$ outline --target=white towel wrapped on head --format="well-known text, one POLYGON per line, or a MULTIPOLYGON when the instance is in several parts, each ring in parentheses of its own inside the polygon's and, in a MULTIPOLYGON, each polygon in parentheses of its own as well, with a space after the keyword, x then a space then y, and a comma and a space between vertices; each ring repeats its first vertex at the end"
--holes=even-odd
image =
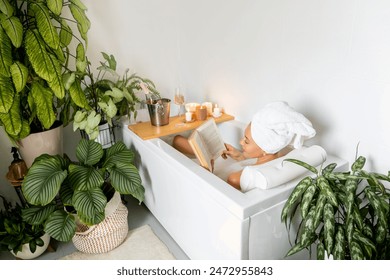
POLYGON ((285 147, 291 144, 296 148, 302 147, 304 140, 313 137, 316 133, 312 126, 311 122, 304 116, 301 113, 297 112, 285 102, 280 101, 278 102, 274 102, 267 105, 254 115, 251 124, 251 131, 252 137, 256 144, 264 151, 269 154, 273 154, 278 152, 285 147))

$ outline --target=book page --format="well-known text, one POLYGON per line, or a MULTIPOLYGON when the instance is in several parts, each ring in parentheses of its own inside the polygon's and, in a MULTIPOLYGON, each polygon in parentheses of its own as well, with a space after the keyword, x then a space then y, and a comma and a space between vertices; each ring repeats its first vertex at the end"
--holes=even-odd
POLYGON ((215 159, 219 157, 226 148, 215 122, 214 119, 211 119, 197 129, 199 133, 211 159, 215 159))

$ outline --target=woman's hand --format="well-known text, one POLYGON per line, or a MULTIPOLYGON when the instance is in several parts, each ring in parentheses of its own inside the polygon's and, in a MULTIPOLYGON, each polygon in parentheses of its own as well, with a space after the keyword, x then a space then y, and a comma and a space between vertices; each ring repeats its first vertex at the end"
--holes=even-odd
POLYGON ((222 153, 226 156, 228 156, 238 161, 240 160, 244 160, 245 158, 240 151, 239 151, 231 145, 229 144, 225 144, 226 150, 222 153))

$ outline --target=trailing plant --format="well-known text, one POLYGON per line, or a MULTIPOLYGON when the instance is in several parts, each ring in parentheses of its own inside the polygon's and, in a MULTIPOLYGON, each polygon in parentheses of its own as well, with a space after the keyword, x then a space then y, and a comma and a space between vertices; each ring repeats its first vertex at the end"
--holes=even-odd
POLYGON ((0 195, 3 201, 4 210, 0 210, 0 251, 13 251, 14 255, 21 251, 24 244, 29 244, 30 251, 33 253, 36 251, 37 246, 42 246, 45 244, 41 238, 45 233, 43 229, 43 225, 31 225, 24 221, 22 217, 22 207, 17 203, 14 205, 6 200, 6 198, 0 195))
POLYGON ((67 156, 53 156, 45 154, 35 160, 24 179, 22 186, 23 193, 27 201, 31 206, 23 211, 23 216, 25 220, 33 225, 44 225, 44 230, 53 238, 59 241, 68 241, 74 236, 76 229, 76 215, 80 222, 89 226, 100 223, 105 217, 105 207, 114 190, 122 194, 130 194, 141 202, 144 198, 144 191, 138 171, 132 163, 134 158, 133 152, 125 146, 124 142, 118 142, 109 148, 103 149, 101 144, 91 140, 82 139, 77 146, 76 155, 78 162, 71 162, 67 156))
POLYGON ((97 73, 95 77, 92 70, 90 61, 86 58, 87 64, 83 71, 79 71, 75 73, 73 79, 77 81, 76 85, 82 84, 84 93, 86 97, 85 104, 81 103, 74 117, 73 128, 75 132, 78 129, 83 130, 87 133, 90 139, 94 139, 99 135, 98 125, 103 121, 107 121, 111 127, 114 118, 126 115, 130 118, 133 113, 134 120, 137 116, 136 105, 142 102, 136 94, 139 91, 144 87, 146 87, 155 94, 158 95, 154 84, 151 80, 143 78, 135 74, 129 74, 129 69, 126 69, 123 75, 117 74, 117 63, 115 57, 102 52, 103 60, 97 68, 97 73))
POLYGON ((78 104, 83 97, 82 91, 72 91, 70 95, 68 91, 69 80, 76 69, 70 69, 70 64, 80 67, 85 63, 84 49, 87 43, 87 33, 90 27, 90 23, 85 13, 87 8, 79 0, 0 0, 0 123, 11 140, 15 141, 23 138, 34 132, 38 132, 50 129, 56 120, 61 120, 65 126, 70 120, 71 105, 78 104), (70 26, 77 25, 79 35, 77 37, 70 26), (77 45, 77 52, 70 46, 75 40, 77 45))
POLYGON ((390 221, 389 208, 390 191, 384 184, 390 181, 389 174, 387 175, 367 171, 363 169, 366 159, 360 155, 352 165, 350 171, 344 172, 335 172, 336 164, 331 164, 322 169, 318 169, 304 162, 292 159, 287 160, 295 163, 311 171, 315 175, 303 178, 297 185, 287 200, 281 214, 281 219, 290 231, 293 219, 300 217, 298 230, 292 247, 287 253, 287 257, 307 248, 311 253, 312 245, 316 245, 317 259, 323 259, 327 256, 332 255, 334 259, 351 259, 356 260, 365 259, 369 260, 376 259, 390 259, 390 221))

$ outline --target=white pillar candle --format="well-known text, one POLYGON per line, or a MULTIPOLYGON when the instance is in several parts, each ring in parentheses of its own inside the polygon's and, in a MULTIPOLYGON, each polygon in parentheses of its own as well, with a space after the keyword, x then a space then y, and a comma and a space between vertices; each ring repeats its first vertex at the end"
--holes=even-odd
POLYGON ((213 114, 218 116, 219 114, 220 116, 221 111, 220 113, 220 108, 219 107, 215 107, 213 111, 213 114))
POLYGON ((192 120, 192 114, 194 113, 190 112, 186 112, 185 115, 185 119, 188 123, 189 122, 192 120))

